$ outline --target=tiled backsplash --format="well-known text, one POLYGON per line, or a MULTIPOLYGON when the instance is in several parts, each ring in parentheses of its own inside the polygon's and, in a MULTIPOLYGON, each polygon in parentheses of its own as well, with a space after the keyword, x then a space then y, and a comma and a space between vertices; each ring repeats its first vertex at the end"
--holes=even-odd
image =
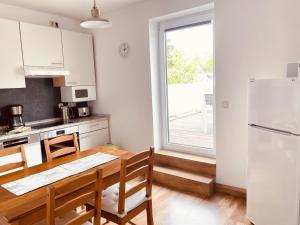
POLYGON ((57 105, 61 100, 60 88, 55 88, 52 83, 52 79, 26 79, 26 89, 0 89, 0 96, 1 122, 0 124, 5 124, 7 120, 7 110, 5 109, 7 105, 18 104, 23 105, 23 109, 24 113, 23 118, 25 122, 46 119, 56 117, 60 115, 57 105))

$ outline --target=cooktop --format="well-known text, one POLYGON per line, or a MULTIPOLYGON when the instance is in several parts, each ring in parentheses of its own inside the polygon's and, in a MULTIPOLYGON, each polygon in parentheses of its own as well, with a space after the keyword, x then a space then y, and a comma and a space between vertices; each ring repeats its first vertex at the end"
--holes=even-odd
POLYGON ((66 124, 70 124, 74 122, 70 122, 72 121, 65 123, 67 122, 59 121, 55 121, 57 122, 47 123, 41 124, 32 126, 33 129, 41 129, 51 127, 58 126, 66 124))

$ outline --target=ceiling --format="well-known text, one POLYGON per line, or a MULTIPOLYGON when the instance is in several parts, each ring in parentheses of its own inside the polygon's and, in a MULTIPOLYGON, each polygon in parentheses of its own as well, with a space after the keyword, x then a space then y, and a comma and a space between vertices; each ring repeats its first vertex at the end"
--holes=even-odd
MULTIPOLYGON (((27 1, 21 0, 0 0, 0 3, 3 3, 22 7, 41 11, 77 19, 82 19, 86 18, 90 16, 90 11, 93 4, 93 0, 25 0, 27 1)), ((112 11, 143 0, 97 0, 97 4, 100 10, 100 13, 112 11)))

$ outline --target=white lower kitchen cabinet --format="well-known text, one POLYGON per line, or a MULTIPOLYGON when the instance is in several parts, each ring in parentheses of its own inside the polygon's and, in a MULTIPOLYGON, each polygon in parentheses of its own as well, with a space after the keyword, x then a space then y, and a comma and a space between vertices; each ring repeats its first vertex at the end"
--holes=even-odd
POLYGON ((41 164, 43 163, 42 158, 41 146, 40 142, 34 142, 36 143, 25 144, 24 147, 27 163, 28 167, 30 167, 41 164))
POLYGON ((90 132, 82 134, 80 134, 80 147, 81 151, 84 151, 97 146, 101 146, 107 144, 109 141, 109 133, 108 128, 104 128, 106 129, 97 130, 90 132))
POLYGON ((109 121, 107 120, 102 120, 98 121, 94 121, 89 123, 79 125, 79 137, 80 147, 81 151, 84 151, 94 147, 101 146, 109 143, 110 142, 109 131, 109 121))
POLYGON ((11 20, 4 19, 0 19, 0 62, 0 89, 17 88, 25 88, 25 78, 23 70, 23 66, 22 51, 20 37, 19 22, 11 20))

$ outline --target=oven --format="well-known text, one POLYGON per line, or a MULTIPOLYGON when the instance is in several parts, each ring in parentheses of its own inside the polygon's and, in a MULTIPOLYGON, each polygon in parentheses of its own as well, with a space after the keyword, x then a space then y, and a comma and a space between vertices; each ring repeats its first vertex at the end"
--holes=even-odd
MULTIPOLYGON (((47 162, 46 151, 45 152, 44 140, 51 139, 61 136, 73 134, 75 133, 77 136, 78 138, 79 134, 79 131, 78 126, 70 126, 72 127, 67 127, 59 129, 52 130, 40 133, 41 144, 42 154, 42 158, 43 162, 47 162)), ((60 145, 56 147, 59 148, 60 148, 73 146, 73 142, 66 142, 62 144, 58 144, 60 145)), ((79 141, 79 138, 76 139, 79 141)))

